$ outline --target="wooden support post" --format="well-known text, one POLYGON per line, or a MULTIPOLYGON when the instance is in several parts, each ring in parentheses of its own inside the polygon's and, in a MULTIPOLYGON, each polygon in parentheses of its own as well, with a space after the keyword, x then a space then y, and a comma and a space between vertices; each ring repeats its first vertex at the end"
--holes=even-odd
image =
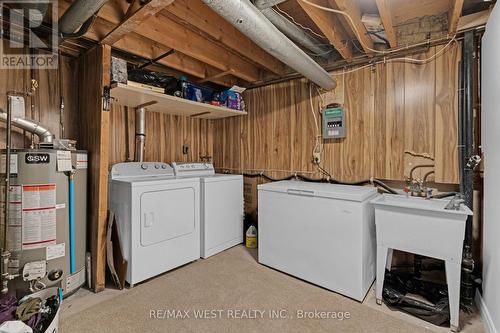
POLYGON ((81 127, 81 147, 89 152, 89 178, 88 194, 89 202, 88 219, 90 235, 90 245, 92 260, 92 288, 96 293, 105 289, 105 273, 106 253, 105 248, 107 213, 107 202, 109 154, 109 110, 104 110, 103 88, 110 85, 110 77, 111 47, 107 45, 97 45, 81 57, 79 61, 79 115, 81 127))

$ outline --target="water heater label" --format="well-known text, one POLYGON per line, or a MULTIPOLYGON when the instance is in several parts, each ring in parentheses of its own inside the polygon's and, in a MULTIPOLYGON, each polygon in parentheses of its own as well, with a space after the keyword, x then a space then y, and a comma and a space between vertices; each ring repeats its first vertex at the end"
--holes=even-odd
POLYGON ((47 153, 27 153, 25 156, 25 160, 26 164, 46 164, 50 163, 50 155, 47 153))
MULTIPOLYGON (((17 154, 12 154, 10 158, 10 173, 13 174, 17 174, 18 172, 18 158, 17 154)), ((3 153, 0 157, 0 173, 5 173, 5 167, 6 155, 4 154, 3 153)))
POLYGON ((23 280, 26 281, 31 281, 40 279, 46 276, 46 262, 44 261, 36 261, 34 262, 30 262, 25 264, 23 268, 23 280))
POLYGON ((76 168, 77 169, 87 169, 88 165, 88 155, 86 154, 77 153, 76 168))
POLYGON ((56 184, 34 184, 32 185, 23 185, 22 191, 22 249, 36 249, 56 244, 56 184))
POLYGON ((66 150, 61 150, 57 151, 57 171, 62 172, 71 171, 72 167, 71 152, 66 150))
POLYGON ((65 293, 69 293, 76 289, 85 283, 85 267, 82 267, 80 270, 72 275, 68 275, 66 281, 66 288, 65 293))
POLYGON ((65 243, 61 243, 59 244, 48 246, 46 248, 46 259, 47 261, 65 256, 65 243))
MULTIPOLYGON (((21 251, 22 215, 22 186, 18 185, 11 185, 10 188, 10 202, 9 225, 7 241, 7 247, 12 251, 21 251)), ((4 208, 5 196, 4 192, 5 186, 0 187, 1 192, 0 197, 0 201, 2 209, 0 213, 0 220, 4 222, 4 208)))

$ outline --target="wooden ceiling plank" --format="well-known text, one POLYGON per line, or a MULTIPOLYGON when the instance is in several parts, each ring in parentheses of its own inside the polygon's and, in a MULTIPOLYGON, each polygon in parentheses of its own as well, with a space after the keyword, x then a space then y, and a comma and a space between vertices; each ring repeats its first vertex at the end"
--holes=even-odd
POLYGON ((211 80, 214 79, 229 75, 229 74, 233 74, 234 71, 230 70, 222 72, 221 72, 211 76, 207 77, 204 78, 198 81, 198 83, 203 83, 211 80))
MULTIPOLYGON (((121 39, 113 45, 113 48, 133 54, 148 59, 153 59, 170 50, 170 48, 132 32, 121 39)), ((203 79, 208 76, 212 76, 221 71, 204 63, 179 52, 175 53, 158 61, 158 63, 171 68, 195 77, 203 79)), ((97 41, 101 40, 98 31, 103 35, 103 31, 112 31, 113 24, 98 17, 93 27, 84 37, 97 41)), ((230 87, 236 84, 240 84, 237 79, 232 76, 227 76, 207 80, 223 86, 230 87)))
MULTIPOLYGON (((331 14, 325 11, 298 0, 298 3, 300 6, 332 44, 343 58, 347 60, 352 59, 352 51, 351 46, 348 42, 344 36, 339 33, 340 29, 338 29, 336 23, 333 19, 331 14)), ((311 0, 309 1, 317 4, 324 5, 317 0, 311 0)))
MULTIPOLYGON (((132 12, 128 12, 120 24, 114 29, 106 36, 100 41, 103 44, 107 44, 112 45, 129 33, 135 31, 140 24, 160 11, 171 4, 175 0, 152 0, 147 3, 138 9, 132 12)), ((131 8, 132 8, 137 1, 131 4, 131 8)))
POLYGON ((394 24, 393 24, 391 8, 389 0, 376 0, 376 3, 382 23, 384 27, 389 43, 391 48, 397 47, 397 40, 396 35, 394 29, 394 24))
POLYGON ((249 82, 254 82, 260 79, 259 69, 254 65, 206 39, 174 21, 165 17, 159 18, 154 17, 149 20, 151 24, 147 26, 142 26, 136 31, 140 34, 151 39, 159 42, 219 69, 224 71, 232 69, 235 71, 235 75, 249 82))
MULTIPOLYGON (((174 21, 163 16, 159 17, 153 16, 148 19, 147 24, 142 24, 138 26, 135 32, 145 37, 160 43, 223 71, 231 69, 235 70, 235 76, 249 82, 254 82, 260 80, 260 73, 259 68, 218 45, 215 44, 189 29, 174 21)), ((99 17, 114 24, 118 24, 120 19, 106 4, 98 13, 99 17)))
POLYGON ((373 41, 367 32, 366 28, 362 22, 362 14, 356 2, 351 0, 329 0, 329 3, 334 7, 336 6, 338 9, 346 13, 353 20, 346 19, 352 31, 357 33, 355 34, 361 45, 363 49, 366 53, 371 53, 374 46, 373 41))
POLYGON ((449 0, 451 1, 450 6, 448 13, 448 33, 452 34, 456 33, 458 25, 458 23, 462 10, 464 2, 464 0, 449 0))
POLYGON ((485 25, 490 15, 491 11, 492 10, 489 9, 475 13, 463 16, 460 17, 458 22, 457 31, 462 31, 485 25))
POLYGON ((282 75, 286 72, 284 64, 265 51, 253 42, 220 16, 199 0, 177 0, 160 13, 167 16, 167 12, 175 16, 180 23, 190 25, 202 31, 215 40, 247 58, 251 61, 278 75, 282 75))
MULTIPOLYGON (((187 56, 179 52, 176 52, 158 61, 160 64, 199 78, 208 81, 216 83, 223 86, 230 87, 237 84, 236 79, 228 77, 224 78, 216 75, 221 71, 197 60, 187 56)), ((148 59, 152 59, 168 50, 168 48, 160 45, 136 34, 132 34, 125 37, 114 45, 114 47, 123 51, 130 52, 132 48, 135 54, 148 59)))

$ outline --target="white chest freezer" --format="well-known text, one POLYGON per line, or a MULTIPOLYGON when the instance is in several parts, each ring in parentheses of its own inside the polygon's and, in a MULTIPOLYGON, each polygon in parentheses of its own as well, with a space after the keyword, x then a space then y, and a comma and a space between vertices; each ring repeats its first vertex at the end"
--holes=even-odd
POLYGON ((369 201, 378 195, 376 188, 370 187, 340 185, 291 181, 282 181, 258 185, 258 213, 259 217, 258 232, 259 262, 307 281, 362 302, 375 277, 376 263, 376 251, 374 209, 369 201))

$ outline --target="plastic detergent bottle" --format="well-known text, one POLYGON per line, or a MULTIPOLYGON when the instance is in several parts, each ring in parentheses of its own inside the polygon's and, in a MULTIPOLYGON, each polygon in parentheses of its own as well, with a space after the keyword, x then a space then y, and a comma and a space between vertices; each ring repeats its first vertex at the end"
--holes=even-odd
POLYGON ((246 234, 246 247, 249 248, 257 248, 257 231, 256 227, 253 224, 247 229, 246 234))

